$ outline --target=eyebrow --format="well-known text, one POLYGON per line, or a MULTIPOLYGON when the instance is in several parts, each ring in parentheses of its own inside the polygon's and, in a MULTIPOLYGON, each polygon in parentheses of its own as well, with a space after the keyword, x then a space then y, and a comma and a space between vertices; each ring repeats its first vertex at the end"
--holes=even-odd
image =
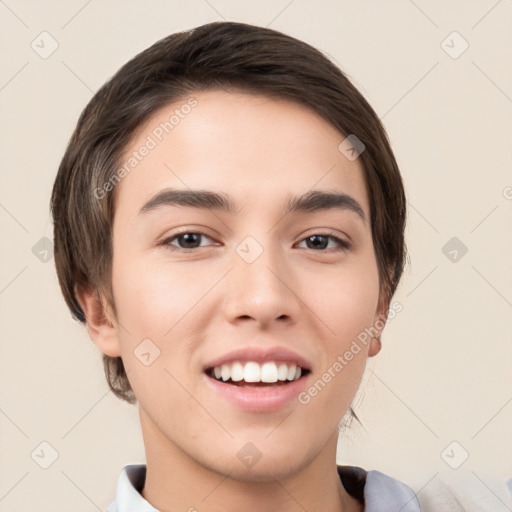
MULTIPOLYGON (((241 212, 226 194, 205 190, 191 190, 166 188, 160 191, 141 207, 138 215, 143 215, 163 206, 185 206, 203 209, 222 211, 233 214, 241 212)), ((343 193, 315 190, 299 196, 293 196, 289 198, 286 209, 286 214, 296 212, 316 212, 334 209, 347 210, 356 213, 365 224, 367 220, 366 216, 360 204, 352 197, 343 193)))

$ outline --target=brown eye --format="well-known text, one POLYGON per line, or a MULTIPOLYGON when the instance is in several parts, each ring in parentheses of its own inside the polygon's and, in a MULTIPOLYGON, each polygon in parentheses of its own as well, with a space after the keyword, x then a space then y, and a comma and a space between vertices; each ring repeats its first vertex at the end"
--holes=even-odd
POLYGON ((200 232, 188 231, 183 231, 185 232, 178 233, 160 243, 160 245, 170 248, 172 250, 183 251, 185 252, 192 251, 201 247, 205 247, 200 245, 201 239, 202 238, 212 239, 204 233, 200 232), (176 240, 177 245, 172 243, 176 240))

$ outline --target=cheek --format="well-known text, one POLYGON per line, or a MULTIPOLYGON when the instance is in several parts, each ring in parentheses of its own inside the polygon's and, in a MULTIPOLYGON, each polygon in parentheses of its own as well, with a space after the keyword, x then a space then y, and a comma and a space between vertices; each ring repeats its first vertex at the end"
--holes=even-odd
MULTIPOLYGON (((352 267, 341 273, 339 279, 329 281, 324 288, 323 298, 318 294, 309 299, 315 306, 315 312, 325 325, 324 352, 322 356, 321 367, 316 379, 303 397, 303 403, 310 401, 315 410, 329 409, 332 413, 328 420, 333 428, 346 412, 359 388, 366 365, 370 343, 370 335, 365 331, 372 326, 378 303, 379 288, 378 273, 375 261, 370 260, 357 271, 352 267)), ((314 428, 318 421, 313 413, 308 428, 314 428)))
POLYGON ((344 346, 348 345, 366 328, 370 327, 373 323, 378 304, 379 294, 379 279, 377 266, 374 257, 361 258, 353 265, 347 266, 334 274, 330 273, 329 278, 315 275, 316 284, 322 282, 322 286, 317 286, 315 291, 309 295, 308 303, 312 304, 315 312, 328 328, 331 335, 330 352, 343 349, 344 346))
POLYGON ((168 373, 179 377, 180 381, 185 380, 181 373, 189 370, 182 362, 189 359, 186 353, 189 349, 187 322, 192 317, 194 307, 204 293, 201 281, 193 278, 184 266, 175 265, 171 268, 170 264, 163 259, 145 259, 139 254, 114 257, 114 269, 112 277, 114 294, 120 325, 119 334, 123 361, 130 383, 141 403, 145 404, 171 394, 179 396, 180 390, 168 373), (148 358, 144 360, 145 354, 149 354, 148 358), (144 361, 151 361, 147 366, 144 361))
POLYGON ((165 260, 165 256, 161 258, 148 258, 141 255, 115 258, 113 277, 114 292, 121 324, 124 320, 128 330, 131 325, 133 330, 148 337, 153 336, 158 339, 171 336, 175 325, 190 312, 211 284, 206 276, 198 276, 193 269, 195 265, 185 264, 171 264, 165 260))

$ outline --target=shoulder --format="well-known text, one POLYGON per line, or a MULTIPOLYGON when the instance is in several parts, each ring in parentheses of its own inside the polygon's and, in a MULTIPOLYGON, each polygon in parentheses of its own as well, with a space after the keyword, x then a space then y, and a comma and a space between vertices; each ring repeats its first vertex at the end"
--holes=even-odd
POLYGON ((367 471, 359 467, 351 466, 338 466, 338 472, 343 485, 349 494, 365 504, 365 512, 396 512, 397 509, 403 512, 422 512, 421 508, 415 493, 411 488, 404 483, 388 475, 376 470, 371 470, 367 471))
POLYGON ((406 484, 391 476, 376 470, 369 470, 367 474, 366 484, 364 494, 366 508, 368 512, 394 512, 399 509, 402 512, 422 512, 416 493, 406 484))
POLYGON ((416 492, 406 484, 391 476, 376 470, 367 471, 359 467, 351 466, 338 466, 338 472, 343 485, 348 492, 365 504, 365 512, 395 512, 399 510, 403 512, 510 512, 512 508, 512 478, 502 479, 472 471, 460 472, 453 474, 448 473, 442 475, 436 474, 427 478, 424 485, 416 492))

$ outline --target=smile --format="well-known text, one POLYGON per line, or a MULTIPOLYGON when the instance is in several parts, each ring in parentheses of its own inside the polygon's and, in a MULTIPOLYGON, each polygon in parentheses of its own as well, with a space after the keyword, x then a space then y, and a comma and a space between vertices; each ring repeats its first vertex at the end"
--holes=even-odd
POLYGON ((273 385, 277 386, 286 384, 297 380, 310 371, 292 362, 276 361, 268 361, 261 364, 254 361, 243 362, 239 361, 234 362, 213 367, 206 370, 208 376, 218 381, 239 386, 248 387, 252 387, 266 385, 273 385))
POLYGON ((304 389, 312 376, 312 362, 309 358, 284 346, 263 347, 264 340, 257 340, 260 345, 242 347, 211 359, 203 365, 202 370, 204 381, 211 395, 212 400, 220 399, 222 404, 227 404, 235 409, 256 412, 274 412, 287 409, 297 404, 297 397, 304 389))

